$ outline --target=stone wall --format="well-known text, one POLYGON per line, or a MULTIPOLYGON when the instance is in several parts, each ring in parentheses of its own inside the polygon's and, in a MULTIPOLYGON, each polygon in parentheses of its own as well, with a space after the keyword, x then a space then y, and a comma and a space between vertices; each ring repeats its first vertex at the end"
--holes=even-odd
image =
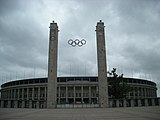
POLYGON ((134 107, 149 106, 160 106, 160 97, 158 98, 153 98, 139 99, 115 99, 109 100, 109 107, 112 107, 110 108, 115 107, 134 107))
MULTIPOLYGON (((109 106, 110 108, 117 107, 139 107, 156 106, 160 106, 160 96, 159 98, 155 98, 139 99, 115 99, 109 100, 109 106)), ((38 109, 47 108, 46 103, 46 101, 37 101, 33 100, 35 101, 29 100, 24 101, 18 100, 0 100, 0 107, 3 108, 36 108, 38 109)), ((99 106, 99 104, 57 104, 57 108, 98 108, 99 106)))

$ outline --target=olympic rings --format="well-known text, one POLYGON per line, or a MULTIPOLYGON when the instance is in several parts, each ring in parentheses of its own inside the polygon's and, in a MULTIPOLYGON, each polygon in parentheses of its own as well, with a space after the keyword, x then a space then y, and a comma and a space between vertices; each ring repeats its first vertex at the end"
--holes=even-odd
POLYGON ((72 46, 73 47, 77 46, 76 45, 80 47, 86 44, 86 40, 84 39, 80 40, 78 39, 74 39, 76 40, 69 39, 68 42, 68 44, 72 46))

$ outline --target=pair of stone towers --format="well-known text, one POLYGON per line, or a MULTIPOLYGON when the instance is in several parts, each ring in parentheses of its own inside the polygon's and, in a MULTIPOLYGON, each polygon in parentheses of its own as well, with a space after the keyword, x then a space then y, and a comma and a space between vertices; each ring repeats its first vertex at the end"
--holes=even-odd
MULTIPOLYGON (((56 108, 57 104, 57 65, 58 47, 58 32, 59 32, 57 24, 53 21, 54 22, 50 23, 50 28, 49 45, 49 50, 48 67, 48 83, 47 100, 47 108, 56 108)), ((107 75, 106 56, 105 39, 104 22, 101 21, 97 22, 96 31, 97 47, 97 51, 98 77, 98 87, 99 99, 98 104, 99 102, 99 107, 108 107, 108 90, 107 75)))

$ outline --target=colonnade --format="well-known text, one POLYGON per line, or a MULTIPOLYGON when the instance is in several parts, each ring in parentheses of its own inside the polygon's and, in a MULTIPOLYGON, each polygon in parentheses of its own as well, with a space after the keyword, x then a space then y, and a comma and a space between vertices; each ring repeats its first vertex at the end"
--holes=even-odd
MULTIPOLYGON (((32 85, 28 86, 18 87, 19 86, 4 88, 6 89, 1 89, 0 107, 11 108, 46 108, 47 98, 47 85, 38 85, 30 86, 32 85)), ((98 89, 98 85, 96 84, 83 85, 73 84, 74 85, 68 84, 58 84, 57 91, 57 106, 66 105, 70 105, 86 107, 94 107, 98 107, 99 102, 98 89)), ((110 95, 110 98, 109 103, 110 107, 119 107, 124 106, 122 107, 129 106, 127 107, 138 106, 149 106, 160 105, 160 98, 156 98, 156 92, 155 88, 139 87, 134 87, 134 90, 128 94, 126 100, 113 100, 110 95)))
MULTIPOLYGON (((45 86, 35 86, 31 87, 18 87, 5 89, 1 91, 1 107, 10 108, 46 108, 47 92, 47 87, 45 86)), ((58 85, 57 90, 57 104, 94 104, 98 103, 98 86, 94 85, 85 86, 77 85, 67 85, 69 86, 63 85, 58 85)))
POLYGON ((152 98, 157 97, 156 88, 152 88, 148 87, 149 88, 141 86, 139 87, 133 87, 133 91, 132 91, 127 94, 127 98, 130 99, 135 99, 148 98, 152 98))
POLYGON ((14 108, 44 108, 46 107, 47 93, 47 87, 43 86, 36 86, 32 87, 26 87, 10 88, 3 90, 1 90, 1 107, 14 108))
POLYGON ((109 107, 134 107, 149 106, 160 106, 160 98, 147 98, 143 99, 110 99, 109 102, 109 107))
POLYGON ((58 90, 57 99, 57 103, 60 104, 93 104, 98 103, 98 86, 92 85, 94 86, 88 86, 72 85, 74 86, 68 85, 70 86, 58 86, 57 92, 58 90))

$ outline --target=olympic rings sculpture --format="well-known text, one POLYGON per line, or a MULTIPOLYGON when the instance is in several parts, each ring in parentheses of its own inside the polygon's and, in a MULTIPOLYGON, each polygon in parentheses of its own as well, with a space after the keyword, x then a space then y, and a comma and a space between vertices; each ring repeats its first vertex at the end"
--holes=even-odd
POLYGON ((77 46, 76 45, 80 47, 86 44, 86 40, 84 39, 80 40, 78 39, 74 39, 76 40, 69 39, 68 42, 68 44, 72 46, 73 47, 77 46))

